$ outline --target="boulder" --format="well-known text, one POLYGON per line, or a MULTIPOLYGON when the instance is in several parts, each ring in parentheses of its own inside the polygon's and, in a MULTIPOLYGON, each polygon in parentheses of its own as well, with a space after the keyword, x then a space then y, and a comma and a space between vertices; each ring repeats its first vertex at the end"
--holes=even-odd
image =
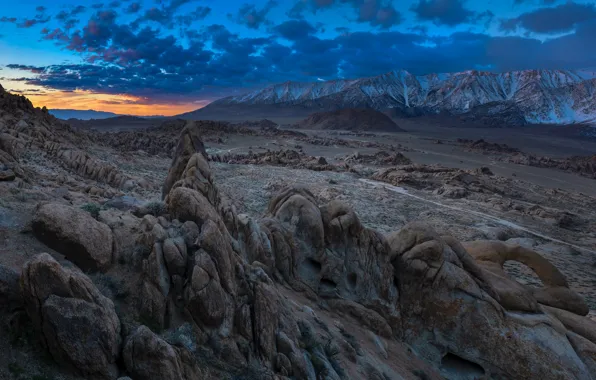
POLYGON ((186 349, 172 346, 155 334, 145 326, 139 326, 127 340, 124 346, 123 353, 123 360, 128 373, 135 379, 169 379, 192 380, 201 379, 205 378, 203 374, 197 365, 196 359, 186 349))
POLYGON ((85 271, 106 271, 112 263, 112 232, 108 226, 94 219, 88 212, 66 205, 54 203, 50 203, 41 206, 37 209, 32 222, 32 230, 36 237, 49 247, 57 251, 85 271))
POLYGON ((169 238, 164 241, 163 248, 163 253, 168 272, 170 276, 176 275, 185 276, 186 272, 187 262, 188 259, 187 248, 184 237, 178 237, 176 238, 169 238))
POLYGON ((197 324, 201 326, 218 327, 222 324, 227 311, 232 307, 229 297, 220 283, 220 279, 216 265, 209 254, 200 249, 195 256, 195 263, 189 283, 185 291, 185 300, 187 309, 197 324))
POLYGON ((202 226, 205 221, 210 220, 216 223, 221 232, 227 229, 216 210, 202 194, 195 190, 183 187, 179 187, 172 190, 168 198, 168 208, 172 217, 183 222, 190 221, 195 222, 198 226, 202 226))
POLYGON ((115 362, 120 352, 120 322, 114 308, 112 301, 102 295, 87 276, 77 271, 64 268, 48 254, 43 253, 35 257, 24 266, 20 281, 21 289, 26 311, 33 324, 35 331, 42 337, 41 342, 57 362, 73 368, 78 372, 89 377, 114 378, 115 362))

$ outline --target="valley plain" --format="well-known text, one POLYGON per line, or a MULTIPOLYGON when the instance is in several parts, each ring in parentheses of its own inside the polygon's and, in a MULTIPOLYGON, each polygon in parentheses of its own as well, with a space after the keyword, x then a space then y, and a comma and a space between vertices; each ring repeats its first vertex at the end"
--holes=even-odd
MULTIPOLYGON (((501 302, 505 317, 489 317, 514 327, 489 328, 488 336, 516 331, 524 337, 504 349, 544 342, 532 324, 552 306, 587 315, 583 324, 596 325, 596 197, 594 153, 596 142, 537 132, 535 128, 477 128, 445 126, 452 122, 434 117, 394 119, 401 132, 296 129, 296 119, 208 121, 121 119, 77 122, 69 125, 11 95, 4 95, 2 148, 4 156, 0 221, 3 293, 10 298, 11 283, 23 265, 31 273, 21 279, 21 291, 29 295, 38 280, 34 271, 56 271, 52 276, 77 278, 84 271, 94 287, 94 305, 109 314, 113 303, 123 339, 123 357, 80 344, 76 338, 47 336, 50 353, 56 345, 90 353, 108 365, 90 365, 76 356, 53 354, 54 361, 76 367, 74 372, 44 361, 43 352, 26 332, 35 328, 35 311, 23 312, 18 300, 5 315, 9 323, 0 356, 0 374, 14 376, 16 362, 23 373, 75 380, 83 373, 110 379, 122 372, 146 379, 146 368, 163 371, 165 378, 239 378, 251 360, 254 378, 272 378, 275 371, 309 379, 324 373, 351 378, 375 378, 378 365, 384 378, 474 378, 481 374, 497 375, 500 357, 470 356, 456 350, 467 340, 481 349, 487 344, 470 332, 449 334, 448 353, 433 353, 432 339, 409 336, 402 323, 420 323, 424 330, 430 321, 419 322, 406 303, 396 309, 384 297, 409 297, 417 293, 406 279, 418 270, 406 260, 392 263, 401 276, 387 283, 389 295, 378 296, 363 290, 377 274, 382 256, 401 249, 375 245, 374 238, 400 245, 412 234, 443 243, 446 234, 460 242, 489 241, 524 251, 503 261, 503 274, 523 288, 475 279, 501 302), (242 263, 256 289, 248 299, 225 300, 257 308, 261 291, 290 303, 280 307, 283 325, 298 320, 297 346, 282 354, 292 362, 269 368, 265 359, 250 359, 253 351, 283 350, 258 339, 274 339, 265 325, 275 318, 260 309, 238 311, 241 324, 252 319, 258 329, 243 338, 239 324, 229 333, 218 311, 222 301, 210 301, 212 292, 228 292, 216 286, 207 293, 193 293, 199 279, 183 277, 200 270, 206 250, 219 259, 210 238, 240 255, 254 255, 252 264, 242 263), (285 234, 293 228, 292 267, 268 263, 267 244, 281 244, 271 231, 285 234), (307 212, 324 214, 337 207, 337 219, 355 226, 333 232, 333 224, 322 215, 326 240, 325 254, 317 250, 315 221, 307 212), (202 247, 187 265, 164 253, 180 243, 179 254, 202 247), (173 357, 144 362, 155 344, 173 348, 173 357), (109 230, 111 258, 102 257, 100 239, 109 230), (206 232, 217 225, 232 239, 227 244, 206 232), (340 347, 326 349, 320 359, 308 339, 340 347), (195 222, 203 224, 197 242, 186 238, 195 222), (550 275, 565 278, 556 287, 564 296, 540 292, 555 288, 550 275), (192 204, 199 192, 212 206, 192 204), (534 251, 551 264, 522 256, 534 251), (130 357, 131 344, 147 352, 130 357), (169 368, 168 359, 181 362, 184 369, 169 368), (247 341, 249 352, 237 351, 236 344, 247 341), (547 277, 541 268, 553 264, 556 269, 547 277), (338 267, 334 260, 343 254, 348 261, 338 267), (366 322, 371 309, 378 314, 374 322, 366 322), (291 355, 307 351, 308 362, 291 355), (371 257, 379 257, 368 264, 356 264, 371 257), (346 267, 352 270, 344 281, 346 267)), ((429 299, 443 293, 450 301, 456 275, 445 272, 435 279, 429 299)), ((109 326, 85 313, 72 318, 109 326)), ((563 369, 582 378, 583 364, 563 369)), ((456 297, 454 302, 485 303, 486 294, 473 301, 456 297)), ((446 318, 448 308, 440 308, 436 317, 446 318)), ((57 332, 69 326, 55 319, 57 332)), ((286 251, 279 246, 272 246, 274 256, 286 251)), ((583 329, 566 324, 573 334, 583 329)), ((548 344, 561 344, 558 336, 548 344)))

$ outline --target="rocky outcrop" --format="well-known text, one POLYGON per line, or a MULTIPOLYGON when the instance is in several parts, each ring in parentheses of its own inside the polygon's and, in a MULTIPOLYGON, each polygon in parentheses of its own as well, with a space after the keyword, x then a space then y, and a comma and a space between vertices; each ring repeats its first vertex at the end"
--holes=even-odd
POLYGON ((476 260, 488 275, 487 277, 499 294, 501 302, 508 310, 531 311, 539 311, 538 303, 570 311, 579 315, 587 315, 589 311, 587 304, 578 294, 569 289, 567 281, 561 272, 547 260, 532 250, 516 245, 510 245, 500 241, 476 241, 463 243, 466 249, 476 260), (545 286, 540 289, 528 289, 516 281, 509 278, 502 267, 506 261, 515 261, 525 264, 533 270, 545 286))
POLYGON ((306 169, 316 171, 341 171, 346 169, 339 166, 330 164, 322 157, 308 156, 298 151, 287 149, 289 150, 271 151, 261 153, 237 154, 211 155, 210 160, 214 162, 222 162, 230 164, 255 165, 268 165, 288 167, 299 169, 306 169))
MULTIPOLYGON (((570 344, 560 322, 539 311, 532 314, 518 314, 506 312, 501 304, 482 290, 479 283, 470 273, 454 251, 445 241, 430 230, 412 226, 404 229, 392 238, 395 273, 399 286, 401 308, 405 340, 422 352, 424 357, 438 365, 445 364, 446 359, 473 364, 468 366, 475 369, 482 375, 489 377, 523 378, 540 376, 563 379, 570 378, 591 379, 590 372, 570 344), (510 357, 517 357, 511 362, 510 357)), ((489 281, 490 286, 499 294, 501 285, 489 281)))
POLYGON ((411 165, 412 161, 401 153, 395 152, 380 151, 372 155, 362 154, 358 152, 347 156, 342 159, 347 163, 360 164, 369 164, 378 166, 403 165, 411 165))
POLYGON ((88 212, 68 206, 60 204, 51 203, 40 206, 36 212, 32 224, 32 228, 36 237, 50 247, 61 253, 85 271, 104 271, 112 264, 112 232, 108 226, 94 219, 88 212))
POLYGON ((102 378, 109 379, 115 377, 116 371, 115 363, 120 351, 120 322, 114 308, 114 304, 97 290, 89 278, 79 272, 64 268, 48 254, 40 254, 30 261, 24 266, 20 281, 25 308, 42 343, 57 362, 68 366, 89 378, 102 378))
MULTIPOLYGON (((131 188, 144 185, 144 181, 125 174, 115 166, 91 155, 82 148, 89 144, 89 137, 87 133, 76 130, 58 120, 48 113, 46 109, 34 108, 30 101, 23 97, 7 93, 0 88, 0 165, 5 165, 15 176, 26 177, 17 162, 27 152, 37 150, 47 155, 43 159, 48 159, 58 164, 73 174, 117 188, 131 188)), ((4 177, 11 179, 12 175, 7 171, 4 177)))
POLYGON ((199 136, 198 131, 190 121, 181 132, 170 169, 162 190, 162 199, 166 197, 176 181, 182 178, 182 175, 185 170, 190 159, 195 153, 200 153, 206 160, 208 157, 204 146, 199 136))
POLYGON ((133 379, 169 379, 192 380, 205 378, 191 354, 186 350, 182 348, 172 346, 155 334, 144 325, 135 330, 127 340, 124 346, 123 353, 123 357, 126 369, 133 379))

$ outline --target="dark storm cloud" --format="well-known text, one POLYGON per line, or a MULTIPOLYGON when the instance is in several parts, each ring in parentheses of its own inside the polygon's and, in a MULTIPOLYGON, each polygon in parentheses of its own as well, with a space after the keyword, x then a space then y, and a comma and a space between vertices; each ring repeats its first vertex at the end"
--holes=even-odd
POLYGON ((419 0, 418 3, 413 5, 411 9, 416 15, 417 19, 423 21, 430 21, 438 25, 455 26, 460 24, 473 22, 477 14, 465 7, 465 0, 419 0))
POLYGON ((246 3, 240 7, 235 15, 230 15, 230 18, 236 21, 237 23, 245 25, 250 28, 254 29, 258 29, 262 25, 267 25, 271 23, 267 17, 268 13, 276 6, 278 5, 277 1, 273 0, 269 0, 260 10, 255 5, 246 3))
POLYGON ((288 40, 297 40, 305 38, 309 35, 313 34, 317 31, 311 24, 304 20, 289 20, 273 28, 273 31, 278 34, 282 37, 288 40))
POLYGON ((562 33, 571 31, 580 23, 596 19, 596 6, 593 4, 581 4, 569 1, 567 3, 554 7, 541 8, 531 12, 525 13, 515 18, 504 20, 501 23, 501 29, 505 31, 516 31, 519 27, 530 32, 546 34, 562 33))

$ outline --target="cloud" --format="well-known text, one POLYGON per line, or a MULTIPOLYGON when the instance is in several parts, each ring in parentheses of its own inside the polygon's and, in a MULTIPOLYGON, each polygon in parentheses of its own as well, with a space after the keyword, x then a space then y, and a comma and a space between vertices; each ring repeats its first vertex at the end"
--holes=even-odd
POLYGON ((394 25, 400 24, 403 20, 402 16, 394 7, 390 2, 384 2, 380 0, 355 0, 345 1, 343 2, 348 2, 358 9, 358 22, 367 22, 374 26, 378 26, 382 28, 388 28, 394 25))
POLYGON ((183 5, 192 2, 192 0, 172 0, 169 2, 160 2, 161 6, 152 7, 146 10, 138 19, 134 21, 133 26, 137 27, 143 23, 150 22, 154 22, 170 29, 174 28, 176 25, 176 14, 183 5))
POLYGON ((530 3, 536 3, 542 5, 551 5, 559 1, 560 0, 514 0, 514 6, 517 5, 525 4, 530 3))
POLYGON ((135 13, 136 13, 141 10, 141 4, 137 2, 134 2, 129 5, 125 11, 125 12, 130 14, 135 13))
POLYGON ((22 28, 30 28, 36 25, 44 24, 50 21, 51 17, 46 15, 46 8, 43 6, 39 6, 35 9, 37 13, 34 18, 28 19, 23 19, 17 23, 17 27, 22 28))
MULTIPOLYGON (((130 17, 119 15, 122 10, 102 9, 91 14, 81 13, 76 17, 87 17, 77 30, 49 24, 42 31, 42 38, 80 56, 84 64, 60 64, 41 67, 15 64, 9 68, 28 73, 15 80, 60 91, 85 91, 110 95, 126 94, 153 101, 191 101, 197 99, 211 99, 287 80, 308 81, 372 76, 398 69, 405 69, 415 74, 489 68, 498 71, 535 68, 579 68, 593 65, 596 59, 596 19, 575 24, 575 32, 564 36, 554 36, 544 41, 528 36, 493 36, 483 33, 460 33, 429 35, 424 24, 410 30, 396 31, 379 26, 368 31, 357 31, 339 27, 334 38, 319 32, 322 27, 301 19, 287 20, 265 29, 267 12, 260 23, 261 32, 250 34, 265 37, 248 37, 235 33, 223 25, 206 25, 198 29, 188 27, 193 21, 210 14, 210 7, 199 6, 189 12, 190 3, 179 1, 159 5, 159 11, 167 10, 174 21, 185 33, 179 34, 160 23, 149 22, 132 25, 128 22, 130 17)), ((342 0, 343 5, 332 1, 314 2, 319 10, 327 7, 342 6, 361 11, 354 1, 342 0)), ((492 19, 492 13, 473 13, 468 22, 480 22, 492 19)), ((360 22, 371 23, 372 13, 364 13, 360 22)), ((374 2, 373 10, 387 5, 374 2)))
POLYGON ((297 40, 305 38, 310 35, 315 33, 317 31, 311 24, 306 21, 302 20, 289 20, 273 28, 273 31, 278 34, 282 37, 288 40, 297 40))
POLYGON ((306 12, 309 11, 316 14, 318 11, 347 5, 353 8, 356 14, 356 18, 354 21, 362 23, 368 23, 373 26, 377 26, 381 28, 390 28, 403 22, 403 16, 394 6, 392 0, 298 0, 288 12, 287 16, 294 19, 303 19, 306 12))
POLYGON ((507 19, 501 21, 500 28, 504 31, 513 32, 521 28, 533 33, 550 34, 564 33, 574 30, 580 23, 596 19, 596 6, 593 4, 581 4, 570 1, 555 7, 540 8, 531 12, 525 13, 515 18, 507 19))
POLYGON ((5 66, 11 69, 22 70, 37 74, 44 73, 42 72, 46 69, 43 67, 35 66, 31 65, 13 64, 9 64, 5 66))
POLYGON ((430 21, 438 25, 455 26, 460 24, 472 22, 476 14, 472 11, 466 8, 464 0, 419 0, 417 4, 413 5, 411 9, 416 15, 417 19, 421 21, 430 21))
POLYGON ((261 25, 268 25, 272 23, 267 19, 268 13, 276 6, 278 5, 277 1, 273 0, 268 0, 266 4, 260 9, 257 9, 255 5, 246 3, 240 7, 235 15, 230 16, 231 19, 236 21, 237 23, 245 25, 250 28, 255 29, 259 29, 261 25))
MULTIPOLYGON (((194 10, 184 15, 176 16, 175 20, 176 20, 177 24, 182 28, 186 28, 191 27, 192 23, 204 20, 211 12, 213 10, 209 7, 205 6, 199 6, 194 10)), ((182 31, 186 32, 187 28, 182 31)))

